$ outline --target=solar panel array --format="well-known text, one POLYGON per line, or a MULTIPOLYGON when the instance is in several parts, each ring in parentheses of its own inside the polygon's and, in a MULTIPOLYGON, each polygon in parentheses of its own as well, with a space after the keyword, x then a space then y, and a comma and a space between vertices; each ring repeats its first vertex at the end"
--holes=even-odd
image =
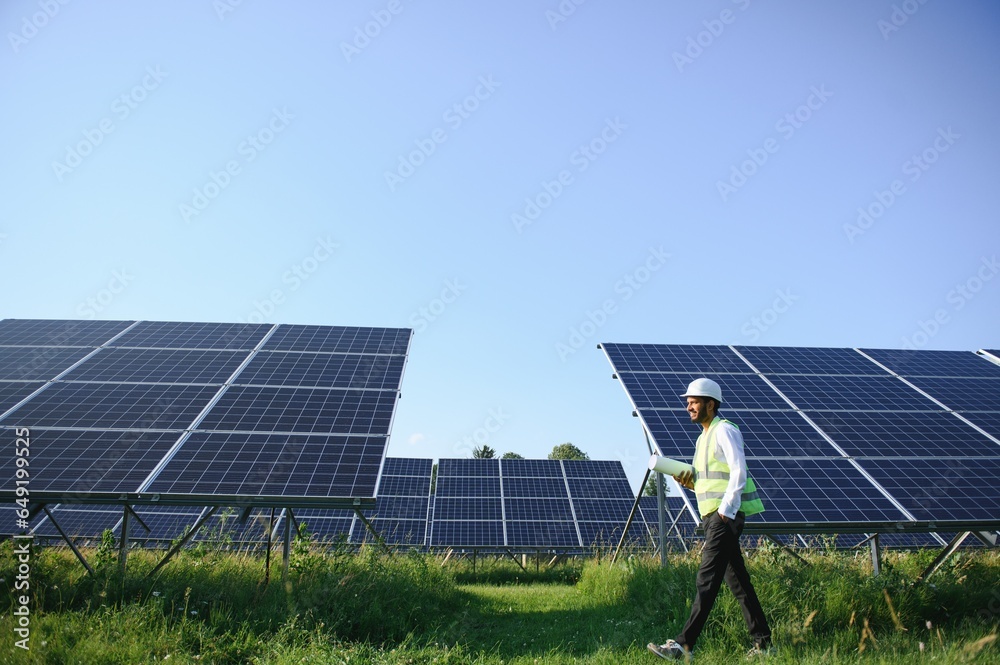
POLYGON ((972 352, 686 345, 608 344, 601 345, 645 427, 664 456, 690 460, 700 426, 691 424, 681 397, 691 379, 703 376, 719 382, 723 390, 722 415, 738 423, 744 436, 749 470, 765 500, 766 511, 753 521, 773 526, 794 525, 804 531, 822 531, 825 525, 916 524, 930 526, 941 523, 971 527, 978 521, 994 529, 1000 519, 1000 365, 972 352))
MULTIPOLYGON (((0 321, 0 436, 12 441, 17 427, 31 431, 31 500, 45 503, 119 501, 124 495, 129 503, 215 505, 227 501, 276 506, 372 503, 384 455, 412 331, 408 329, 325 326, 127 321, 6 320, 0 321)), ((14 457, 0 458, 0 500, 14 498, 14 457)))
MULTIPOLYGON (((598 461, 491 459, 442 459, 439 463, 434 499, 434 508, 429 545, 433 547, 575 549, 617 544, 635 498, 620 462, 598 461)), ((635 542, 642 538, 637 529, 629 535, 635 542)))

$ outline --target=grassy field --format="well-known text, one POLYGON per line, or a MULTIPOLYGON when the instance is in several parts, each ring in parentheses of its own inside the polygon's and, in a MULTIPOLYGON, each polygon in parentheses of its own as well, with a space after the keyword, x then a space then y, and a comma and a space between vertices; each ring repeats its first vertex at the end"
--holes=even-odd
MULTIPOLYGON (((673 636, 688 614, 697 564, 697 555, 674 555, 665 570, 647 556, 632 556, 610 568, 605 557, 523 570, 508 560, 450 561, 442 568, 441 558, 422 554, 379 555, 376 551, 320 553, 303 545, 295 549, 289 582, 264 585, 263 559, 201 549, 183 553, 151 579, 145 577, 157 562, 156 553, 132 552, 126 578, 119 577, 111 548, 87 552, 98 574, 89 577, 69 551, 58 547, 35 551, 31 562, 30 651, 16 648, 13 583, 18 565, 10 541, 0 546, 0 609, 0 663, 396 663, 481 664, 657 663, 644 644, 673 636)), ((956 554, 927 584, 911 583, 933 557, 935 552, 887 553, 882 575, 872 578, 867 553, 810 552, 807 566, 774 548, 764 547, 750 555, 750 568, 780 650, 767 659, 773 663, 922 663, 1000 662, 1000 553, 982 552, 956 554)), ((735 599, 724 589, 695 653, 696 663, 743 663, 749 640, 735 599)))

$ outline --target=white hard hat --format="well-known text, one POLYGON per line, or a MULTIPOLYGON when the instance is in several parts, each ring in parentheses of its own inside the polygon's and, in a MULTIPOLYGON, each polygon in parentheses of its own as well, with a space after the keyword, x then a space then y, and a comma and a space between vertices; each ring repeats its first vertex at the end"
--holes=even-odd
POLYGON ((710 379, 704 378, 698 378, 690 383, 685 393, 680 397, 708 397, 713 398, 722 404, 722 395, 721 388, 718 383, 710 379))

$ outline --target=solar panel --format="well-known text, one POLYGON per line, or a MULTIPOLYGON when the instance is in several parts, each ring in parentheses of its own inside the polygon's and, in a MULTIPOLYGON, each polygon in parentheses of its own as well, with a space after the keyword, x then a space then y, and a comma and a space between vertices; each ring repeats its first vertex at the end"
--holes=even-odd
POLYGON ((768 374, 870 375, 875 376, 885 376, 885 371, 853 349, 802 347, 767 347, 739 346, 735 348, 761 373, 768 374))
MULTIPOLYGON (((30 461, 32 493, 46 491, 85 494, 95 492, 130 492, 136 489, 136 477, 142 478, 152 471, 158 459, 166 453, 179 436, 177 432, 83 430, 66 430, 33 428, 31 432, 30 461)), ((12 454, 0 458, 0 478, 15 478, 16 457, 12 454)), ((14 441, 15 429, 3 428, 0 433, 4 441, 14 441)))
POLYGON ((602 343, 602 347, 618 371, 669 372, 750 373, 754 371, 729 348, 724 346, 698 345, 662 345, 602 343))
POLYGON ((324 326, 284 325, 279 327, 261 348, 267 350, 303 351, 402 355, 406 354, 412 332, 408 329, 324 326))
POLYGON ((392 390, 398 388, 402 375, 406 356, 386 356, 347 354, 273 352, 260 351, 240 373, 234 383, 238 385, 253 385, 346 388, 392 390))
POLYGON ((3 319, 0 323, 0 346, 7 345, 67 347, 94 347, 102 345, 119 333, 133 325, 133 321, 97 321, 3 319))
MULTIPOLYGON (((924 529, 933 527, 929 520, 963 519, 971 522, 974 515, 955 510, 906 512, 916 491, 934 478, 921 461, 931 459, 961 466, 984 495, 977 498, 980 505, 992 507, 1000 500, 993 465, 1000 464, 1000 381, 998 367, 972 353, 772 347, 735 347, 767 381, 756 387, 749 381, 760 377, 744 374, 713 373, 716 367, 688 353, 684 345, 630 345, 628 355, 607 353, 645 427, 664 455, 689 460, 699 428, 693 427, 672 393, 681 393, 686 381, 699 375, 714 378, 722 385, 724 401, 720 413, 738 423, 743 434, 749 470, 764 498, 766 510, 758 519, 762 530, 772 534, 770 526, 791 525, 800 533, 821 530, 824 523, 852 531, 866 524, 879 527, 894 523, 919 522, 924 529), (766 383, 771 382, 791 403, 768 402, 775 393, 766 383), (988 460, 979 468, 974 460, 988 460), (890 481, 891 474, 903 480, 890 481)), ((1000 510, 975 513, 984 521, 997 521, 1000 510)), ((944 487, 944 496, 962 496, 960 492, 944 487)))
POLYGON ((284 497, 374 497, 375 483, 385 441, 380 437, 318 435, 314 436, 228 432, 194 432, 143 491, 154 493, 178 495, 234 495, 284 497))
POLYGON ((64 381, 80 381, 125 383, 136 382, 175 384, 223 384, 246 357, 246 352, 189 350, 169 350, 118 348, 107 348, 102 350, 62 377, 64 381))
POLYGON ((851 457, 922 457, 926 456, 949 457, 987 456, 1000 454, 1000 445, 948 412, 809 412, 809 416, 851 457))
POLYGON ((676 373, 646 373, 620 372, 618 375, 637 408, 641 409, 652 408, 684 408, 685 398, 681 397, 690 382, 699 377, 711 378, 726 386, 724 402, 726 408, 745 409, 787 409, 789 405, 758 376, 750 374, 746 375, 731 375, 676 373))
POLYGON ((581 549, 603 544, 604 537, 620 532, 627 519, 632 501, 631 488, 621 463, 604 460, 480 460, 440 459, 433 511, 430 544, 434 547, 444 546, 485 548, 496 547, 581 549))
POLYGON ((21 347, 0 347, 0 376, 11 379, 26 381, 50 380, 94 350, 89 348, 65 348, 34 346, 25 346, 21 347))
MULTIPOLYGON (((721 415, 738 425, 744 438, 744 453, 748 459, 759 457, 832 457, 841 455, 822 435, 797 413, 789 411, 729 411, 722 408, 721 415)), ((692 424, 686 411, 644 411, 642 415, 650 432, 665 456, 683 460, 693 458, 696 439, 701 431, 700 425, 692 424)))
POLYGON ((988 378, 912 377, 907 379, 921 389, 953 410, 962 411, 989 411, 1000 412, 1000 378, 988 378))
POLYGON ((994 364, 972 352, 963 351, 863 349, 862 351, 895 373, 903 376, 944 377, 987 377, 1000 378, 1000 365, 994 364))
POLYGON ((989 434, 996 439, 1000 439, 1000 412, 962 412, 962 416, 989 434))
POLYGON ((939 522, 956 521, 995 521, 1000 513, 1000 496, 996 490, 1000 485, 1000 457, 970 459, 862 459, 858 462, 903 505, 916 519, 939 522))
POLYGON ((214 387, 158 384, 74 383, 54 383, 8 415, 0 419, 1 424, 30 427, 81 428, 108 429, 118 428, 131 429, 182 429, 188 426, 218 390, 214 387))
POLYGON ((22 400, 30 395, 45 384, 40 382, 6 381, 0 381, 0 415, 17 405, 22 400))
POLYGON ((816 410, 839 409, 861 411, 920 411, 940 410, 939 406, 898 379, 890 376, 855 376, 851 375, 829 376, 785 375, 774 374, 768 377, 798 408, 816 410))
MULTIPOLYGON (((217 505, 227 499, 281 505, 372 505, 412 331, 399 329, 172 322, 28 321, 0 320, 0 428, 29 428, 32 436, 32 496, 43 501, 61 501, 70 492, 75 499, 107 501, 109 492, 128 496, 129 503, 194 504, 200 500, 217 505), (45 378, 48 382, 13 380, 22 377, 45 378)), ((13 498, 13 481, 0 479, 0 497, 13 498)))
POLYGON ((126 333, 108 345, 117 347, 251 350, 258 344, 271 329, 271 325, 224 323, 165 322, 141 321, 126 333))
POLYGON ((905 521, 909 519, 888 498, 873 490, 872 484, 848 459, 759 459, 754 462, 751 473, 763 498, 766 511, 753 518, 763 522, 792 522, 818 524, 837 522, 849 522, 856 523, 905 521))
POLYGON ((233 386, 222 395, 198 427, 202 429, 233 431, 255 431, 308 433, 385 435, 389 429, 397 397, 395 391, 377 391, 280 388, 233 386))

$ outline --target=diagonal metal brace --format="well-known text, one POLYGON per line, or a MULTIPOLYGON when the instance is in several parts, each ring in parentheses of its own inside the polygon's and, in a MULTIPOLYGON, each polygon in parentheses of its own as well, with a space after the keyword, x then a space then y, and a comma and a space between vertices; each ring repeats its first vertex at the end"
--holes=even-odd
POLYGON ((56 528, 60 535, 65 541, 71 549, 83 566, 85 567, 89 574, 94 575, 94 571, 80 552, 73 542, 54 518, 46 505, 42 505, 42 509, 48 518, 56 528))
POLYGON ((209 507, 187 534, 175 545, 171 548, 165 556, 150 573, 147 574, 147 579, 153 576, 194 536, 201 527, 217 510, 218 506, 209 507))
POLYGON ((952 540, 941 552, 929 566, 915 580, 915 584, 919 584, 924 581, 940 568, 940 567, 958 548, 961 544, 970 534, 970 532, 959 532, 952 540))

